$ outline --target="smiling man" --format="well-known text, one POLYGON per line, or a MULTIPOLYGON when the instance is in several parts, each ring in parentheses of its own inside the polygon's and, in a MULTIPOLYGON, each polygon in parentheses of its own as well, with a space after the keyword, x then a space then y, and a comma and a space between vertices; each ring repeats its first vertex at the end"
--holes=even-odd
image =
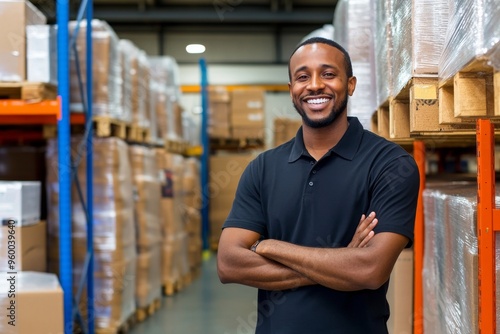
POLYGON ((341 46, 330 40, 314 37, 299 45, 289 60, 289 85, 292 102, 304 122, 293 140, 263 153, 248 165, 241 178, 231 211, 225 222, 218 248, 218 273, 222 283, 240 283, 258 288, 258 315, 256 334, 349 333, 386 334, 389 309, 386 297, 389 277, 397 257, 404 248, 411 246, 419 183, 418 170, 412 157, 400 147, 364 129, 356 118, 347 116, 346 106, 356 87, 349 55, 341 46))

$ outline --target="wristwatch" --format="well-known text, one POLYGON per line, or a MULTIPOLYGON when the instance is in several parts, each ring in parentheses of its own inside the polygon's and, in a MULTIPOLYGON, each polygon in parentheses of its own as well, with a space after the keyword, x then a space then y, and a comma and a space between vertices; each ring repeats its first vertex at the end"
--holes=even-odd
POLYGON ((262 240, 261 239, 257 240, 251 247, 250 250, 254 252, 256 252, 256 249, 259 244, 262 240))

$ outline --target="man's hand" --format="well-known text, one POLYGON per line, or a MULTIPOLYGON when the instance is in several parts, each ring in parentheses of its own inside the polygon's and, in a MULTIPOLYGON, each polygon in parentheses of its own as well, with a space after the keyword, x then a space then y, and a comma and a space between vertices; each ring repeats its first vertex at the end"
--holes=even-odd
POLYGON ((373 230, 379 221, 375 217, 375 212, 371 212, 367 217, 363 214, 361 218, 353 238, 347 247, 365 247, 375 234, 373 230))

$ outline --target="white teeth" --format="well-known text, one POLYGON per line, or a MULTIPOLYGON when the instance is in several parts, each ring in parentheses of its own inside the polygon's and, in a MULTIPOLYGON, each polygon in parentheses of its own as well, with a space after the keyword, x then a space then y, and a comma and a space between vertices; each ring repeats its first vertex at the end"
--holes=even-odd
POLYGON ((312 99, 307 101, 307 103, 314 104, 318 104, 325 103, 329 101, 329 99, 325 98, 320 98, 316 99, 312 99))

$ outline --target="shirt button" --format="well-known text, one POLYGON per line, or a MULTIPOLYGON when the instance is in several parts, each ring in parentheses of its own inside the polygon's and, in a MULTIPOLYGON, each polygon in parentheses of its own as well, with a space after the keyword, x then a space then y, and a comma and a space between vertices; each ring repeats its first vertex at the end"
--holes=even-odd
POLYGON ((309 186, 313 186, 314 183, 311 181, 310 183, 309 181, 309 186))
POLYGON ((313 165, 314 165, 314 161, 310 161, 310 164, 313 165))
POLYGON ((313 170, 312 173, 315 174, 318 172, 315 170, 313 170))

